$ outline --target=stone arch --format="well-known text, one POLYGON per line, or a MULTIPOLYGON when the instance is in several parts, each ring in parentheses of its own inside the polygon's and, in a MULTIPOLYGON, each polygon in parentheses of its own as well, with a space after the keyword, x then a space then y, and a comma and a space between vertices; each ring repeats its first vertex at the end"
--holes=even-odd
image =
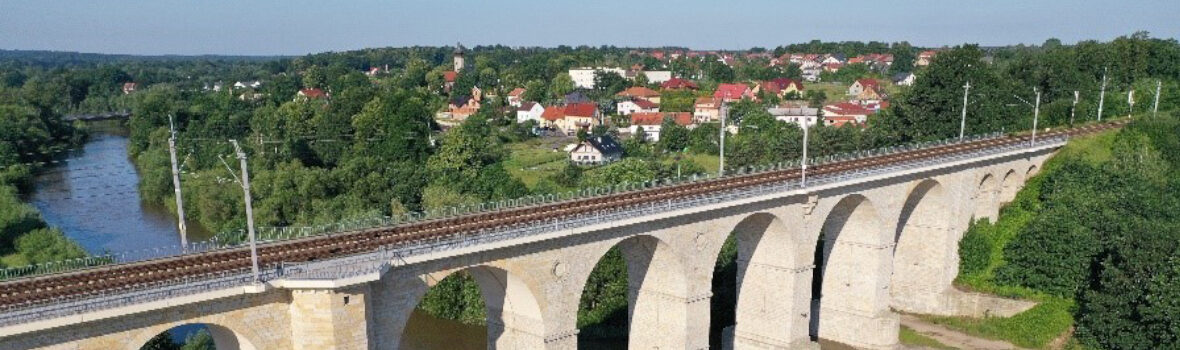
POLYGON ((877 348, 897 345, 897 331, 887 326, 897 323, 897 316, 889 310, 890 301, 889 284, 892 266, 892 232, 884 228, 885 221, 872 202, 862 195, 854 194, 841 199, 825 219, 816 249, 816 268, 812 284, 812 310, 810 332, 813 337, 842 343, 857 347, 877 348))
POLYGON ((1001 189, 998 197, 998 201, 1001 206, 1013 200, 1020 189, 1023 182, 1022 174, 1017 173, 1016 169, 1009 169, 1005 174, 1001 182, 1001 189))
MULTIPOLYGON (((679 254, 669 243, 650 235, 638 235, 621 240, 603 251, 594 262, 595 266, 602 262, 612 248, 617 248, 626 266, 627 283, 627 294, 628 348, 638 349, 673 348, 683 348, 690 336, 687 328, 689 315, 688 304, 694 300, 688 293, 688 286, 685 266, 679 254)), ((586 291, 587 279, 579 290, 579 298, 586 291)))
POLYGON ((985 173, 981 179, 977 183, 975 194, 973 196, 973 203, 974 209, 973 220, 988 218, 994 221, 997 212, 996 199, 998 191, 998 182, 991 173, 985 173))
POLYGON ((195 321, 194 322, 178 323, 155 327, 139 336, 132 343, 136 350, 144 345, 154 337, 164 332, 167 332, 178 327, 193 325, 204 325, 212 337, 216 350, 254 350, 260 349, 253 344, 259 344, 248 339, 253 337, 245 335, 247 327, 243 326, 236 326, 232 329, 224 324, 195 321))
POLYGON ((806 324, 796 315, 809 313, 809 308, 806 298, 811 268, 809 261, 800 262, 798 249, 802 240, 795 236, 785 222, 776 215, 768 213, 755 213, 744 218, 735 226, 731 233, 736 242, 736 286, 737 294, 732 332, 734 348, 798 348, 801 342, 808 342, 806 324))
MULTIPOLYGON (((420 304, 428 289, 446 278, 462 271, 468 273, 478 286, 485 305, 488 349, 542 348, 544 344, 544 336, 545 332, 542 311, 535 290, 526 280, 504 268, 488 265, 477 265, 469 267, 449 270, 425 276, 429 288, 423 288, 415 295, 416 301, 415 305, 420 304)), ((409 319, 405 319, 398 329, 404 332, 408 330, 409 319)), ((408 337, 401 336, 402 342, 408 337)))
POLYGON ((956 253, 957 243, 950 230, 953 204, 947 190, 937 181, 928 179, 919 182, 910 192, 902 209, 896 230, 891 287, 892 306, 896 309, 915 313, 935 313, 944 308, 940 297, 949 291, 958 266, 956 253))

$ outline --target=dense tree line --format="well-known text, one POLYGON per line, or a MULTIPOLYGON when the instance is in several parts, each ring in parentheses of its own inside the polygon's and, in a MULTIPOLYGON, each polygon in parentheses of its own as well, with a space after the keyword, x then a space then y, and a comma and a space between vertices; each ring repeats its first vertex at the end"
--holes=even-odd
MULTIPOLYGON (((310 225, 559 191, 714 171, 679 157, 694 154, 718 154, 718 125, 708 124, 689 130, 666 120, 660 142, 624 141, 626 160, 591 170, 570 166, 530 189, 506 172, 506 144, 534 137, 528 127, 517 126, 499 98, 490 98, 479 112, 460 125, 438 125, 431 116, 452 98, 470 93, 472 86, 501 97, 514 87, 528 87, 529 99, 552 103, 575 89, 566 70, 580 66, 628 67, 638 64, 698 80, 705 96, 716 84, 798 76, 798 66, 771 67, 762 60, 739 60, 731 66, 712 56, 676 59, 666 63, 616 47, 511 48, 485 45, 467 50, 468 63, 448 90, 444 77, 453 47, 421 47, 361 50, 265 60, 204 59, 124 61, 80 60, 58 65, 18 60, 0 62, 4 141, 28 138, 30 125, 40 123, 46 137, 35 147, 61 147, 47 140, 75 135, 71 126, 53 118, 63 113, 127 105, 132 111, 130 149, 141 174, 141 192, 147 201, 173 206, 167 146, 170 115, 178 131, 187 214, 214 232, 245 227, 241 189, 233 183, 222 159, 233 164, 233 149, 225 140, 238 139, 249 157, 258 226, 310 225), (329 93, 325 99, 296 98, 296 90, 315 87, 329 93), (229 83, 256 80, 264 82, 259 89, 229 89, 229 83), (141 90, 124 97, 118 87, 128 81, 141 82, 141 90), (204 89, 219 82, 228 87, 218 92, 204 89), (362 73, 373 67, 381 68, 374 78, 362 73)), ((1029 129, 1032 111, 1017 98, 1031 99, 1033 86, 1042 91, 1042 127, 1069 125, 1073 90, 1080 90, 1083 102, 1077 106, 1077 121, 1096 118, 1096 95, 1104 67, 1108 70, 1106 117, 1130 113, 1118 97, 1134 87, 1143 101, 1157 78, 1165 82, 1163 110, 1180 104, 1178 43, 1137 34, 1105 43, 986 49, 968 45, 942 50, 929 67, 918 70, 917 84, 894 95, 893 104, 862 127, 812 127, 809 155, 819 156, 957 136, 964 83, 971 81, 966 134, 1029 129)), ((766 104, 746 101, 733 104, 730 122, 741 131, 725 139, 728 169, 799 160, 802 129, 769 116, 766 104)), ((448 282, 428 296, 423 307, 447 318, 478 319, 483 307, 471 297, 475 282, 457 275, 458 282, 448 282)), ((910 68, 917 49, 905 43, 814 43, 776 48, 775 53, 894 53, 897 67, 910 68)), ((598 88, 584 93, 609 110, 615 93, 631 85, 645 85, 606 73, 598 77, 598 88)), ((617 295, 594 291, 585 312, 601 320, 620 311, 617 295)), ((669 109, 688 111, 696 94, 684 92, 666 96, 669 109)), ((617 273, 602 272, 588 290, 603 291, 619 283, 617 273)), ((27 162, 24 150, 0 148, 0 161, 27 162)), ((603 259, 604 271, 618 271, 621 259, 603 259)), ((42 227, 22 226, 22 234, 42 227)), ((613 132, 601 127, 590 134, 613 132)))

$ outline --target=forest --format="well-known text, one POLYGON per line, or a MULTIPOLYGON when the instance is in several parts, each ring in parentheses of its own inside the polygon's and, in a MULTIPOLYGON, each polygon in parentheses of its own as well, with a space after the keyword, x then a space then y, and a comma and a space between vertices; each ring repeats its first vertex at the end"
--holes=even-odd
MULTIPOLYGON (((574 89, 566 70, 587 65, 663 68, 700 82, 704 94, 720 83, 745 82, 781 77, 798 78, 798 66, 768 67, 759 60, 740 60, 731 67, 712 57, 679 59, 662 62, 627 48, 603 47, 510 48, 503 46, 477 46, 467 51, 471 63, 448 90, 444 80, 453 47, 384 48, 273 58, 191 57, 140 59, 5 53, 0 61, 0 249, 8 266, 80 255, 81 249, 39 219, 37 213, 20 200, 39 161, 85 140, 85 125, 62 122, 61 115, 130 109, 130 151, 141 177, 142 200, 174 207, 167 146, 170 116, 176 125, 187 215, 214 232, 232 232, 246 226, 241 191, 221 161, 234 153, 227 139, 239 139, 249 159, 257 226, 308 226, 606 185, 714 171, 683 157, 718 153, 717 125, 706 124, 691 130, 667 122, 659 143, 624 140, 625 160, 595 169, 570 165, 531 186, 510 174, 510 146, 538 137, 503 111, 504 100, 494 99, 460 125, 442 126, 432 118, 452 98, 476 86, 501 96, 516 87, 527 87, 528 99, 550 104, 574 89), (329 93, 327 99, 298 99, 297 90, 319 88, 329 93), (259 88, 232 88, 234 81, 262 81, 259 88), (139 83, 139 90, 127 95, 119 89, 127 82, 139 83), (364 73, 374 66, 382 69, 375 77, 364 73)), ((1041 93, 1040 127, 1055 128, 1097 119, 1099 90, 1106 91, 1103 117, 1145 116, 1158 80, 1162 85, 1160 110, 1169 111, 1180 105, 1180 46, 1175 39, 1160 39, 1137 33, 1106 42, 1085 41, 1070 45, 1048 39, 1043 45, 989 48, 967 45, 941 49, 930 66, 916 70, 917 83, 894 94, 890 107, 871 117, 865 127, 812 127, 808 154, 815 157, 922 141, 958 136, 964 82, 971 82, 966 133, 1015 132, 1031 129, 1034 88, 1041 93), (1133 89, 1139 101, 1132 112, 1124 97, 1133 89), (1081 101, 1073 105, 1076 90, 1081 101)), ((742 101, 731 107, 731 120, 740 130, 725 141, 728 169, 799 160, 803 129, 770 117, 763 102, 742 101)), ((591 278, 578 325, 600 329, 585 334, 607 337, 624 336, 626 300, 623 259, 614 252, 603 257, 591 278)), ((443 317, 480 322, 484 311, 473 282, 461 274, 433 289, 422 303, 423 308, 443 317)), ((902 60, 911 60, 920 49, 905 43, 811 43, 774 48, 773 52, 893 53, 902 60)), ((615 93, 636 83, 617 76, 603 76, 588 97, 610 111, 615 93)), ((1105 339, 1111 334, 1084 327, 1087 318, 1079 318, 1079 336, 1105 339)), ((694 94, 669 98, 682 109, 694 94)), ((996 275, 1023 281, 1024 275, 1006 272, 996 275)), ((612 133, 610 128, 597 128, 591 134, 612 133)))

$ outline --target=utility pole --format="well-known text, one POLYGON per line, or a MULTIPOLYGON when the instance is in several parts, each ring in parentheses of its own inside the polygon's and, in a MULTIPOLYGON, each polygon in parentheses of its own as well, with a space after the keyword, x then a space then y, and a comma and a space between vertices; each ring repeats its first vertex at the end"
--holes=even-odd
MULTIPOLYGON (((726 128, 726 121, 728 113, 728 109, 725 98, 721 101, 720 112, 720 142, 719 165, 718 176, 723 178, 725 167, 725 137, 727 133, 726 128)), ((728 97, 728 92, 726 95, 726 100, 728 97)))
POLYGON ((1072 107, 1071 108, 1071 114, 1070 123, 1071 127, 1074 123, 1076 114, 1076 107, 1079 101, 1080 93, 1076 89, 1074 93, 1075 97, 1072 107))
POLYGON ((1102 116, 1104 104, 1104 100, 1105 90, 1107 82, 1107 72, 1108 68, 1104 68, 1104 72, 1100 92, 1100 99, 1098 107, 1097 116, 1098 121, 1102 121, 1102 116))
POLYGON ((1035 145, 1036 135, 1037 131, 1037 127, 1039 116, 1039 106, 1041 97, 1041 93, 1038 88, 1034 88, 1036 95, 1036 99, 1034 109, 1034 119, 1032 129, 1032 133, 1030 145, 1035 145))
POLYGON ((965 133, 965 121, 967 110, 968 93, 971 86, 969 80, 964 86, 964 92, 962 113, 960 129, 959 140, 963 140, 965 133))
POLYGON ((171 114, 169 116, 170 137, 168 141, 170 156, 171 168, 174 191, 177 209, 181 251, 183 252, 187 251, 187 232, 182 195, 181 185, 179 175, 179 169, 176 148, 176 131, 174 127, 173 118, 171 114))
MULTIPOLYGON (((806 187, 806 174, 808 159, 807 153, 808 152, 809 129, 808 124, 804 118, 803 137, 803 147, 801 163, 801 187, 806 187)), ((817 122, 818 124, 818 117, 817 122)))
POLYGON ((1156 90, 1154 104, 1152 115, 1154 119, 1157 116, 1158 112, 1159 102, 1161 89, 1162 87, 1162 81, 1158 80, 1157 81, 1157 88, 1156 90))
POLYGON ((252 209, 252 202, 246 154, 242 150, 236 140, 229 140, 234 146, 236 155, 239 160, 242 173, 241 183, 244 193, 245 208, 247 217, 248 236, 251 255, 252 269, 255 284, 260 282, 255 230, 252 209))

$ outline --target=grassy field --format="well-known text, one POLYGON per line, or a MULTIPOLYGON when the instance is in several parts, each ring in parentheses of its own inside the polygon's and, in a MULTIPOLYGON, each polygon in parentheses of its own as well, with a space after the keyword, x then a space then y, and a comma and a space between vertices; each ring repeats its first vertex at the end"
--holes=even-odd
POLYGON ((531 189, 542 179, 562 170, 567 162, 567 154, 560 149, 564 145, 574 141, 546 138, 542 138, 509 145, 510 156, 504 163, 506 170, 514 177, 521 181, 531 189), (555 152, 552 147, 559 147, 555 152))
POLYGON ((905 326, 901 326, 899 335, 900 343, 904 345, 938 349, 952 350, 957 349, 941 343, 934 339, 924 336, 905 326))
POLYGON ((805 90, 822 91, 826 94, 827 99, 826 102, 829 103, 839 101, 844 101, 848 99, 847 90, 848 92, 848 85, 838 82, 821 82, 817 83, 813 83, 805 84, 805 90))

